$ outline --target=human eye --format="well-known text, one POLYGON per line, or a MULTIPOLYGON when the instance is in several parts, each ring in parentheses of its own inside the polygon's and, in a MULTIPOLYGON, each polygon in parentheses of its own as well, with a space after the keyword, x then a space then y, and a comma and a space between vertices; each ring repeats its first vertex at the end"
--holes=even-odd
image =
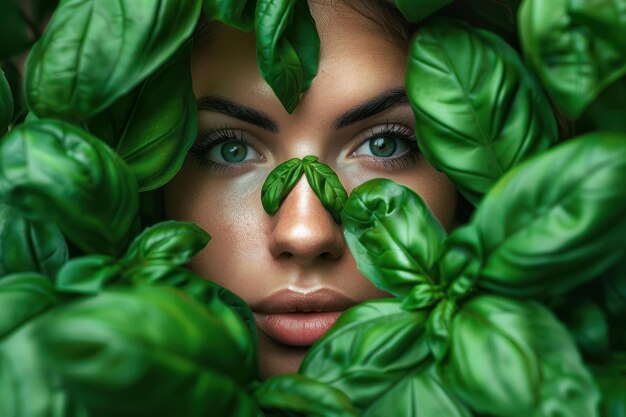
POLYGON ((248 140, 244 132, 230 127, 223 127, 218 129, 210 131, 201 131, 196 142, 189 151, 197 160, 200 167, 212 169, 218 171, 226 169, 235 169, 249 166, 253 161, 262 161, 262 156, 252 145, 248 140))
POLYGON ((387 123, 386 125, 372 128, 363 135, 363 140, 359 146, 351 155, 353 157, 366 157, 381 165, 385 170, 401 170, 410 168, 416 164, 419 158, 420 152, 417 143, 414 129, 408 125, 395 123, 387 123))

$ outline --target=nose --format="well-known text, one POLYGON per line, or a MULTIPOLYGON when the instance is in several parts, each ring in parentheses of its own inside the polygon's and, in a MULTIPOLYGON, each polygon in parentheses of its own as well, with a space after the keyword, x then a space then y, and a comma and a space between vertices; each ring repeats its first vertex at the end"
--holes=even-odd
POLYGON ((320 261, 330 261, 339 259, 346 249, 342 228, 334 222, 331 215, 323 206, 309 185, 304 174, 282 203, 278 211, 274 216, 275 220, 270 242, 270 252, 275 258, 285 260, 289 259, 301 265, 308 266, 320 261))

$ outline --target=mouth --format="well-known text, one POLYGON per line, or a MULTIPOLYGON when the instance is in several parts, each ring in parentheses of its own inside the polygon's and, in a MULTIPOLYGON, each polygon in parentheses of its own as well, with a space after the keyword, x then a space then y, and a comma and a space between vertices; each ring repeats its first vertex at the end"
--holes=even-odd
POLYGON ((312 345, 324 335, 333 325, 339 316, 348 308, 358 303, 357 302, 339 293, 329 289, 322 289, 306 293, 299 292, 288 289, 284 289, 272 294, 257 305, 252 306, 258 329, 275 341, 285 345, 302 347, 312 345))

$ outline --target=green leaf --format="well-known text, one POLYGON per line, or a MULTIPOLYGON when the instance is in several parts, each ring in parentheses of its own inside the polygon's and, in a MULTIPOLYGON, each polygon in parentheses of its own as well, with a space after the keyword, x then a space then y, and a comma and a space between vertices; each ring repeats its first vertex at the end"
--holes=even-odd
POLYGON ((417 285, 433 288, 437 285, 438 278, 434 269, 446 232, 420 197, 410 189, 386 179, 374 179, 363 184, 353 190, 342 213, 346 240, 361 272, 379 288, 398 296, 405 296, 417 285))
POLYGON ((342 392, 327 385, 302 375, 279 375, 268 379, 259 384, 254 390, 254 396, 262 410, 275 410, 293 412, 304 417, 358 417, 356 411, 347 397, 342 392))
POLYGON ((13 98, 10 86, 5 76, 4 71, 0 70, 0 137, 7 131, 9 126, 12 122, 14 110, 13 98))
POLYGON ((100 112, 109 106, 117 99, 128 92, 147 76, 163 64, 191 35, 199 16, 201 5, 201 0, 166 0, 155 2, 139 2, 132 0, 103 1, 91 0, 64 0, 57 8, 43 35, 33 47, 26 62, 25 79, 28 107, 40 117, 53 116, 77 122, 82 121, 100 112))
POLYGON ((68 239, 85 252, 117 255, 125 249, 137 225, 137 186, 134 177, 128 168, 115 153, 98 139, 78 128, 60 121, 42 120, 21 125, 10 132, 0 143, 0 200, 19 209, 27 218, 46 220, 56 223, 68 239))
POLYGON ((577 118, 598 95, 604 89, 626 73, 626 2, 622 0, 581 1, 557 0, 546 2, 541 0, 524 0, 519 12, 519 22, 521 43, 528 61, 559 108, 571 118, 577 118))
POLYGON ((320 41, 314 22, 309 10, 307 2, 298 0, 258 0, 255 13, 255 25, 257 60, 261 74, 289 113, 293 112, 305 90, 309 88, 318 70, 320 41))
POLYGON ((297 158, 293 158, 284 162, 279 165, 269 174, 262 187, 261 194, 263 207, 266 212, 271 215, 275 214, 278 210, 283 201, 299 180, 303 172, 302 161, 297 158))
MULTIPOLYGON (((12 98, 12 110, 13 116, 10 124, 15 124, 20 121, 23 116, 27 111, 25 104, 23 85, 23 78, 18 68, 14 62, 10 60, 2 62, 1 68, 4 72, 4 75, 9 85, 12 98)), ((0 113, 7 110, 0 110, 0 113)), ((5 101, 4 97, 1 101, 5 101)), ((2 107, 1 103, 0 107, 2 107)))
POLYGON ((139 191, 151 190, 161 186, 171 179, 181 167, 188 150, 194 142, 197 132, 197 119, 196 102, 192 89, 190 68, 191 44, 187 43, 183 48, 155 73, 129 93, 119 99, 103 112, 88 120, 88 127, 93 134, 106 141, 129 166, 137 178, 139 191))
POLYGON ((451 345, 448 359, 441 364, 444 381, 450 389, 475 411, 491 415, 516 417, 549 416, 593 417, 598 416, 599 395, 591 375, 584 365, 567 331, 546 308, 536 303, 518 301, 495 296, 479 296, 465 303, 454 317, 451 333, 451 345))
POLYGON ((476 204, 501 176, 519 162, 548 148, 557 138, 556 122, 549 104, 538 83, 523 65, 519 56, 504 40, 489 32, 473 28, 467 23, 449 19, 436 19, 419 30, 413 41, 407 71, 407 91, 416 119, 417 136, 420 149, 435 168, 446 173, 467 199, 476 204))
POLYGON ((203 9, 208 20, 217 20, 245 32, 249 32, 254 29, 254 25, 256 1, 248 0, 231 0, 227 1, 221 0, 203 0, 203 9))
POLYGON ((255 406, 243 389, 251 380, 250 365, 232 334, 243 330, 228 327, 216 311, 206 309, 191 298, 174 289, 159 287, 138 287, 131 290, 107 291, 56 310, 37 326, 39 349, 54 376, 58 377, 69 392, 76 396, 95 416, 113 415, 125 416, 138 415, 183 416, 187 415, 256 416, 255 406))
POLYGON ((38 272, 47 276, 53 278, 61 267, 68 260, 68 250, 65 238, 57 226, 53 223, 41 221, 30 221, 19 214, 15 209, 0 203, 0 276, 15 272, 38 272))
POLYGON ((569 295, 570 300, 564 307, 560 309, 559 319, 563 322, 568 329, 577 346, 583 355, 588 358, 603 359, 607 357, 610 348, 608 323, 606 315, 602 310, 599 305, 587 299, 576 299, 569 295))
POLYGON ((27 49, 31 42, 28 33, 24 15, 20 8, 18 0, 2 0, 0 3, 0 40, 0 62, 27 49))
MULTIPOLYGON (((451 233, 447 243, 450 252, 459 249, 472 255, 466 268, 478 279, 481 287, 510 297, 547 297, 562 294, 575 286, 598 276, 622 256, 626 229, 626 137, 614 134, 594 133, 564 143, 514 168, 497 183, 475 212, 470 224, 451 233)), ((441 263, 448 262, 445 255, 441 263)))
MULTIPOLYGON (((302 363, 300 373, 343 391, 364 416, 368 409, 379 409, 378 403, 385 400, 386 395, 403 395, 403 402, 399 402, 394 405, 409 410, 418 406, 423 399, 410 396, 412 383, 406 382, 422 372, 424 365, 432 361, 426 340, 423 336, 425 323, 428 316, 424 311, 407 311, 402 308, 402 299, 378 299, 353 307, 342 314, 332 328, 309 350, 302 363), (394 390, 400 390, 401 394, 394 390)), ((399 412, 384 414, 378 415, 421 415, 416 413, 407 413, 399 412)))
POLYGON ((91 255, 72 259, 63 266, 56 277, 56 287, 58 291, 67 293, 90 294, 97 294, 107 286, 119 280, 122 272, 122 266, 113 257, 105 255, 91 255))
POLYGON ((455 301, 445 299, 440 302, 430 314, 428 320, 426 327, 426 335, 429 347, 437 362, 442 361, 448 353, 451 341, 450 333, 451 329, 452 321, 458 309, 455 301))
POLYGON ((590 368, 599 386, 602 396, 601 415, 604 417, 626 417, 626 354, 623 352, 615 352, 601 365, 593 364, 590 368))
POLYGON ((336 174, 329 166, 318 161, 316 156, 309 155, 303 158, 303 168, 308 182, 322 204, 331 214, 334 220, 337 224, 341 224, 341 213, 348 198, 348 196, 344 188, 336 174))
POLYGON ((452 3, 453 0, 395 0, 395 4, 407 20, 416 23, 426 18, 448 4, 452 3))
POLYGON ((16 273, 0 278, 0 306, 2 306, 2 313, 0 316, 0 345, 8 334, 48 308, 58 301, 51 281, 48 277, 34 273, 16 273))

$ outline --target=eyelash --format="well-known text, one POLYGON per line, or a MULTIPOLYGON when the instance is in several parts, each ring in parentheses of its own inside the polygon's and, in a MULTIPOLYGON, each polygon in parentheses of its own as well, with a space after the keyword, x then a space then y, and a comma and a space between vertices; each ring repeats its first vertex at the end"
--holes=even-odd
POLYGON ((231 142, 241 142, 253 147, 251 142, 247 140, 243 132, 236 129, 230 126, 225 125, 217 129, 209 131, 199 131, 197 142, 189 149, 189 153, 195 157, 198 162, 199 168, 205 168, 220 172, 226 170, 233 169, 248 165, 246 161, 235 164, 222 164, 209 159, 207 155, 211 148, 222 143, 231 142))
POLYGON ((418 148, 414 129, 407 124, 399 123, 392 123, 388 121, 383 128, 379 130, 373 129, 363 135, 363 139, 357 148, 369 141, 379 136, 388 136, 408 143, 409 150, 403 154, 399 156, 391 158, 371 157, 383 166, 384 170, 388 171, 401 170, 405 170, 410 168, 416 164, 419 159, 421 152, 418 148))

